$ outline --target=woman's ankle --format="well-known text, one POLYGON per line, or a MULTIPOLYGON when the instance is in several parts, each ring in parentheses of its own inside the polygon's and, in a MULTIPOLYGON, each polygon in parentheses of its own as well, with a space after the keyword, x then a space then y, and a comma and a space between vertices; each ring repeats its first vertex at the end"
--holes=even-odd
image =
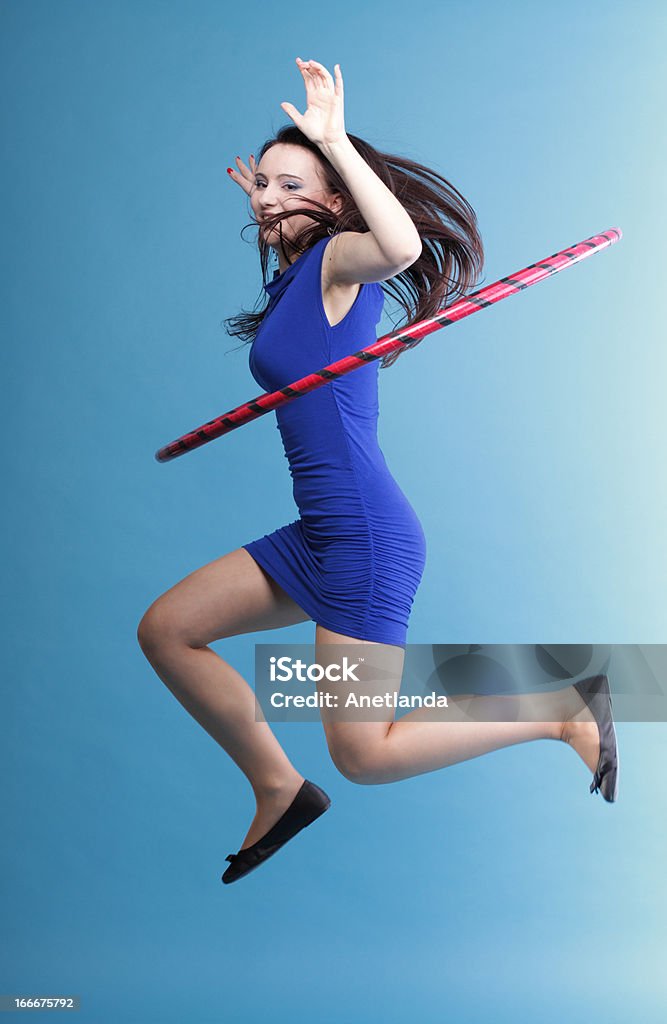
POLYGON ((306 779, 295 768, 291 772, 287 772, 278 776, 274 775, 262 780, 255 780, 252 784, 253 791, 258 802, 261 800, 270 800, 287 792, 297 791, 306 779))

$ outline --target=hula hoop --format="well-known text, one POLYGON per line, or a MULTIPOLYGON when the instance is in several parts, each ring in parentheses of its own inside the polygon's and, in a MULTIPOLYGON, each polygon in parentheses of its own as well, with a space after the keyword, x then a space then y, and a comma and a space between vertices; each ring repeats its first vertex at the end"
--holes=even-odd
POLYGON ((476 291, 438 312, 431 318, 418 322, 407 328, 384 336, 371 345, 310 374, 274 392, 266 392, 185 434, 159 449, 155 454, 157 462, 166 462, 197 448, 305 394, 394 351, 441 328, 449 326, 480 310, 522 290, 610 246, 622 238, 621 228, 613 227, 541 260, 476 291))

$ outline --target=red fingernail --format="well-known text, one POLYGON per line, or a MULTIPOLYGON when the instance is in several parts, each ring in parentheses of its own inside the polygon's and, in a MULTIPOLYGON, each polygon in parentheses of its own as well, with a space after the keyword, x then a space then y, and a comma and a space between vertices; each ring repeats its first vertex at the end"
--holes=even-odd
POLYGON ((228 167, 227 169, 227 173, 232 174, 233 172, 232 168, 228 167))

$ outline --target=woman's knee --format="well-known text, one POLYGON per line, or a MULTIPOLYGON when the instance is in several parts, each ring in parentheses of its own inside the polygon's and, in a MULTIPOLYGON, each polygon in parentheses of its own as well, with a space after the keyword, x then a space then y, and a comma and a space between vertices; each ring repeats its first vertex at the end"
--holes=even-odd
POLYGON ((157 597, 144 614, 137 627, 137 639, 142 650, 149 660, 153 659, 171 645, 184 642, 179 635, 178 624, 167 601, 157 597))
POLYGON ((379 760, 373 748, 366 747, 363 749, 346 744, 329 744, 329 751, 333 762, 338 771, 349 781, 361 785, 372 785, 380 780, 379 760))

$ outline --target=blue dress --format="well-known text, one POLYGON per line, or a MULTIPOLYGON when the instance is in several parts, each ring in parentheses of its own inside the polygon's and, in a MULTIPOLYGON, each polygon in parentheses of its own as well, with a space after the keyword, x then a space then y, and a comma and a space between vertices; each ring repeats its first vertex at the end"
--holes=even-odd
MULTIPOLYGON (((315 622, 328 629, 356 639, 405 647, 408 621, 415 594, 422 578, 426 557, 425 537, 419 519, 391 474, 377 441, 379 360, 321 386, 274 411, 293 482, 293 494, 300 516, 295 521, 243 546, 259 564, 315 622)), ((331 327, 326 317, 321 292, 321 267, 329 236, 323 237, 265 286, 271 302, 250 349, 249 364, 254 380, 269 393, 375 342, 385 296, 379 283, 362 283, 352 308, 341 322, 331 327)))

